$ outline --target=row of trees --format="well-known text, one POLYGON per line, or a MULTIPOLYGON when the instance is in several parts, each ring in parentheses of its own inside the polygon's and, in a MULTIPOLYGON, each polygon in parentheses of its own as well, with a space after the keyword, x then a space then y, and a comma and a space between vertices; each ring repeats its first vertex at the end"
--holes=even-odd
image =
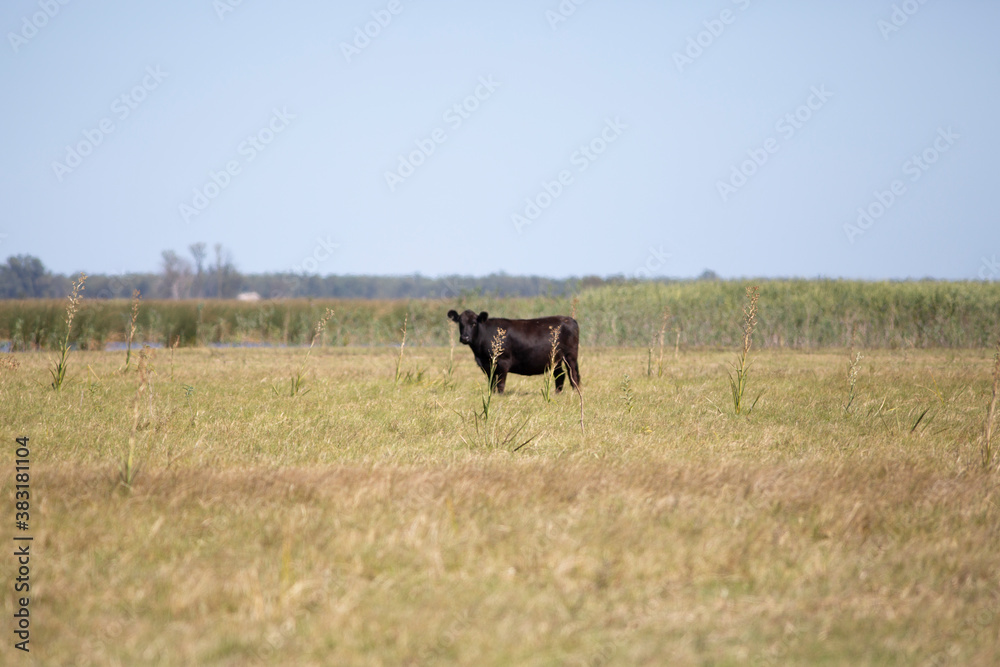
MULTIPOLYGON (((138 289, 145 298, 168 299, 213 298, 231 299, 244 292, 255 292, 263 298, 331 298, 384 299, 449 298, 472 294, 531 297, 540 295, 561 296, 576 293, 584 288, 625 281, 624 277, 603 278, 595 276, 579 278, 556 279, 533 276, 512 276, 502 273, 481 277, 456 276, 429 278, 418 275, 406 276, 326 276, 286 273, 241 274, 234 265, 231 253, 220 244, 213 246, 211 254, 206 243, 196 243, 188 247, 189 257, 168 249, 161 254, 160 273, 98 274, 87 275, 86 298, 129 298, 133 289, 138 289)), ((40 259, 29 255, 10 256, 0 267, 0 299, 61 298, 70 292, 73 276, 55 274, 47 270, 40 259)), ((715 278, 714 273, 706 272, 702 278, 715 278)))
POLYGON ((207 244, 199 242, 188 247, 193 261, 179 255, 174 250, 167 250, 162 252, 162 278, 163 284, 159 286, 159 297, 176 299, 197 298, 233 298, 243 290, 243 278, 234 266, 231 253, 223 248, 222 244, 215 244, 213 261, 209 262, 209 256, 207 244))
MULTIPOLYGON (((208 262, 208 250, 205 243, 197 243, 189 247, 193 261, 179 255, 173 249, 162 252, 160 273, 134 273, 117 275, 99 274, 88 275, 85 294, 87 298, 129 298, 133 289, 137 289, 147 298, 175 299, 192 298, 234 298, 243 288, 243 278, 235 268, 230 253, 219 244, 214 247, 214 261, 208 262)), ((59 298, 69 293, 74 276, 56 274, 46 269, 40 258, 27 255, 9 256, 0 269, 0 299, 59 298)))

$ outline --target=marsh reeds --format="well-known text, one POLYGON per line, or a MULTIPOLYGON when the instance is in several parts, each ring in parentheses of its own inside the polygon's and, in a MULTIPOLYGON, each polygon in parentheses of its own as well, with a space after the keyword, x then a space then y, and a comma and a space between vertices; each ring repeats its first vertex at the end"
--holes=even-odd
POLYGON ((993 357, 994 362, 993 367, 991 397, 987 409, 984 426, 983 441, 981 451, 981 460, 984 468, 988 468, 994 465, 995 453, 992 445, 995 414, 998 397, 1000 390, 1000 340, 998 340, 993 357))
POLYGON ((87 275, 82 272, 77 281, 73 282, 71 293, 68 298, 69 302, 66 307, 65 333, 60 342, 58 359, 50 370, 53 381, 51 385, 54 390, 59 391, 65 380, 70 350, 70 338, 73 321, 78 310, 87 275))
POLYGON ((734 372, 729 374, 730 385, 734 410, 736 415, 751 411, 759 399, 760 394, 747 409, 745 402, 745 395, 749 370, 751 363, 749 359, 753 333, 757 323, 757 307, 759 292, 759 286, 747 286, 746 291, 747 304, 744 308, 742 347, 734 367, 734 372))
MULTIPOLYGON (((992 348, 1000 293, 1000 282, 970 282, 920 281, 893 283, 826 280, 786 280, 760 282, 761 297, 768 305, 766 322, 761 321, 755 346, 801 348, 841 347, 849 339, 851 322, 863 322, 857 329, 857 347, 870 351, 914 344, 917 348, 992 348)), ((409 315, 407 345, 448 345, 446 328, 438 326, 441 304, 435 300, 376 300, 294 299, 283 302, 240 302, 233 300, 157 300, 144 290, 140 312, 141 330, 136 336, 166 346, 179 334, 182 346, 203 346, 213 342, 230 343, 248 340, 265 343, 308 344, 316 313, 327 307, 337 310, 337 345, 392 345, 394 354, 400 339, 398 315, 403 307, 409 315)), ((683 341, 688 349, 739 346, 740 331, 731 325, 731 313, 743 305, 743 286, 733 281, 681 281, 670 283, 610 284, 581 290, 575 315, 580 324, 581 346, 652 346, 665 303, 671 306, 670 334, 676 322, 684 321, 683 341)), ((65 300, 0 300, 0 340, 11 340, 15 351, 34 349, 57 350, 62 331, 65 300)), ((499 297, 484 295, 479 302, 484 311, 501 310, 514 317, 536 317, 557 312, 571 313, 572 297, 499 297)), ((128 300, 87 299, 85 324, 94 340, 121 340, 122 321, 129 308, 128 300)), ((656 373, 657 353, 654 343, 649 367, 656 373)), ((78 340, 82 323, 78 316, 71 341, 78 340)))

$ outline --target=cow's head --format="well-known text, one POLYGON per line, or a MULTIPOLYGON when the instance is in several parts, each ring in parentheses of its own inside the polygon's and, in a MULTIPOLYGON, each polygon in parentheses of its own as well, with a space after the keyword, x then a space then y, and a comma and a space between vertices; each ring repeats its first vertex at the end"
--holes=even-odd
POLYGON ((477 314, 468 309, 459 315, 455 310, 450 310, 447 315, 453 321, 459 324, 459 339, 462 344, 471 344, 478 326, 486 321, 488 317, 488 313, 484 311, 477 314))

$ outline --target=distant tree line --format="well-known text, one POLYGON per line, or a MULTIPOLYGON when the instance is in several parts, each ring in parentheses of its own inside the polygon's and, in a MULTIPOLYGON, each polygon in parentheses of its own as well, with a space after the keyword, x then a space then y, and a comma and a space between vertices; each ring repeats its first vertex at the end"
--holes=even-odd
MULTIPOLYGON (((481 277, 457 276, 430 278, 415 274, 406 276, 340 275, 325 276, 287 273, 241 274, 234 265, 231 253, 220 244, 213 246, 211 254, 206 243, 195 243, 188 248, 190 258, 168 249, 161 254, 160 273, 88 274, 84 297, 90 299, 130 298, 133 289, 138 289, 146 299, 232 299, 243 293, 257 293, 263 299, 300 298, 392 299, 453 298, 477 294, 501 297, 565 296, 589 287, 628 282, 624 276, 556 279, 534 276, 515 276, 499 273, 481 277)), ((56 274, 46 269, 40 259, 29 255, 10 256, 0 268, 0 299, 62 298, 69 293, 74 276, 56 274)), ((715 279, 715 273, 706 271, 702 279, 715 279)))

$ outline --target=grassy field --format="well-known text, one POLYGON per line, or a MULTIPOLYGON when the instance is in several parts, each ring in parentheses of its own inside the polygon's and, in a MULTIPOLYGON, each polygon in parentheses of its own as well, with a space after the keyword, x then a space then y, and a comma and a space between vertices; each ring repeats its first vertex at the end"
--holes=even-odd
POLYGON ((736 350, 675 350, 668 344, 661 366, 642 348, 582 348, 583 433, 579 398, 572 391, 544 400, 541 379, 510 376, 507 394, 492 399, 490 424, 476 431, 484 381, 467 348, 405 348, 397 383, 397 349, 316 347, 307 360, 305 349, 157 349, 148 363, 119 374, 125 353, 73 351, 62 391, 49 388, 52 353, 0 354, 0 418, 5 446, 0 477, 7 515, 0 525, 0 541, 13 545, 14 437, 31 437, 31 654, 25 657, 12 648, 14 558, 3 556, 5 640, 0 663, 16 664, 615 665, 994 665, 1000 650, 1000 501, 997 472, 981 466, 981 437, 991 392, 992 350, 865 350, 849 411, 848 350, 752 352, 748 393, 759 400, 750 415, 734 416, 727 375, 736 350), (291 379, 305 363, 304 383, 293 397, 291 379))

